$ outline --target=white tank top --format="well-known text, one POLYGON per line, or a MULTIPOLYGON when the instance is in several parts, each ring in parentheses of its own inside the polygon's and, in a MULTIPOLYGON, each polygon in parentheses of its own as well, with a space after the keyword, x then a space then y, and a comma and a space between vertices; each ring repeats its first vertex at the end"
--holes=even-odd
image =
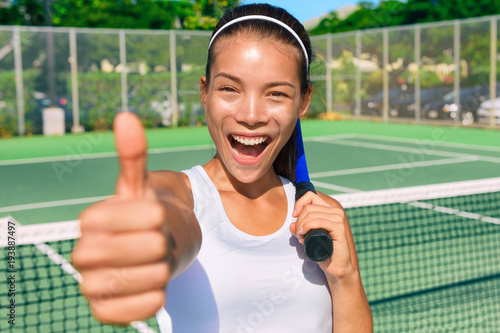
MULTIPOLYGON (((224 210, 221 198, 214 184, 201 166, 196 166, 185 172, 189 178, 194 199, 194 211, 202 230, 202 246, 195 262, 181 275, 168 284, 165 308, 172 319, 173 333, 203 333, 222 332, 239 333, 262 332, 280 333, 293 332, 332 332, 332 311, 331 298, 324 274, 317 264, 306 258, 302 246, 289 230, 289 226, 293 221, 292 214, 294 205, 295 187, 288 179, 281 178, 288 202, 288 213, 283 225, 277 232, 264 236, 254 236, 241 231, 231 223, 224 210)), ((168 324, 157 318, 162 333, 169 332, 168 324)))

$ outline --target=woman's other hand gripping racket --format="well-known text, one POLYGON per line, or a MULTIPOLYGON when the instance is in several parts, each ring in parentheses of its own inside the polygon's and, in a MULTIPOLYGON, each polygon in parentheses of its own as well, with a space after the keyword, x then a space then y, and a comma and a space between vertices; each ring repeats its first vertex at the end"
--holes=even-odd
POLYGON ((328 234, 332 241, 334 250, 333 255, 325 260, 318 263, 325 273, 335 278, 341 278, 353 272, 355 268, 352 263, 351 250, 346 231, 346 216, 343 208, 333 199, 321 193, 316 194, 310 191, 302 196, 296 203, 294 209, 293 216, 297 218, 296 222, 291 224, 290 230, 299 240, 303 244, 306 236, 309 232, 320 229, 325 230, 328 234))

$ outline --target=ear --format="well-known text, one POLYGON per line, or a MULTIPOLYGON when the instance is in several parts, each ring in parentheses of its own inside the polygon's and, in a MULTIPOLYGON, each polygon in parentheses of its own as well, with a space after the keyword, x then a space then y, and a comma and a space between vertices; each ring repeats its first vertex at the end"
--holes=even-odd
POLYGON ((200 89, 201 101, 204 109, 206 110, 207 99, 208 91, 208 84, 207 80, 205 76, 202 76, 200 80, 200 89))
POLYGON ((300 108, 299 113, 299 118, 301 118, 307 111, 311 101, 313 88, 312 87, 310 84, 306 93, 302 95, 302 99, 300 108))

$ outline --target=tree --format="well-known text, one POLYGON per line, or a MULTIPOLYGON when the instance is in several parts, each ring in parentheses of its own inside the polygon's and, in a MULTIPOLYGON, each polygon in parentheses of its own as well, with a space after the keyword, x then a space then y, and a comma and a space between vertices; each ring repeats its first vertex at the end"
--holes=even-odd
POLYGON ((452 0, 409 0, 405 1, 387 0, 382 0, 376 7, 372 2, 362 1, 358 3, 359 8, 344 19, 339 19, 335 12, 330 13, 329 16, 322 20, 319 25, 310 31, 312 35, 378 28, 411 24, 459 19, 471 17, 500 14, 500 0, 464 0, 460 1, 452 0))
POLYGON ((52 15, 52 25, 58 27, 80 27, 103 28, 139 29, 169 29, 178 28, 204 30, 212 30, 223 12, 240 4, 240 0, 196 0, 194 4, 192 0, 171 1, 167 0, 53 0, 10 0, 4 2, 3 6, 0 6, 0 24, 9 25, 18 25, 41 26, 47 25, 45 11, 45 1, 49 1, 52 15))

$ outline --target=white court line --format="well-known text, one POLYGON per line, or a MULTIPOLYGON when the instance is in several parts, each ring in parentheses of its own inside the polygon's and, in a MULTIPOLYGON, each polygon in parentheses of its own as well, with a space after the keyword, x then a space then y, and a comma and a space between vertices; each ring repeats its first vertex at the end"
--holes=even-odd
MULTIPOLYGON (((79 154, 78 155, 70 154, 62 156, 43 157, 35 158, 29 158, 6 160, 0 161, 0 166, 5 166, 42 163, 58 162, 67 161, 82 160, 117 157, 116 152, 103 152, 101 153, 79 154)), ((215 149, 214 144, 209 144, 205 145, 200 145, 184 147, 158 148, 148 150, 148 155, 178 152, 196 151, 199 150, 215 149)), ((355 138, 357 134, 339 134, 337 135, 331 135, 316 137, 304 138, 304 141, 314 141, 322 139, 326 140, 347 139, 355 138)))
POLYGON ((496 152, 500 152, 500 147, 488 146, 477 145, 461 143, 447 142, 429 140, 391 137, 375 135, 365 134, 359 133, 361 134, 356 134, 356 137, 361 138, 365 138, 377 140, 381 141, 404 142, 415 144, 426 144, 447 147, 457 148, 461 148, 475 150, 480 150, 496 152))
POLYGON ((26 204, 10 206, 2 207, 0 209, 0 213, 21 211, 44 208, 64 206, 74 205, 87 203, 91 203, 103 200, 111 196, 99 196, 97 197, 92 197, 73 199, 44 202, 26 204))
POLYGON ((347 193, 353 193, 362 192, 362 190, 341 186, 312 180, 311 181, 315 187, 323 188, 333 190, 342 192, 347 193))
MULTIPOLYGON (((102 153, 80 154, 76 155, 72 154, 61 156, 44 157, 36 158, 29 158, 8 160, 0 161, 0 166, 6 166, 28 164, 45 163, 67 161, 94 159, 115 157, 117 156, 116 152, 104 152, 102 153)), ((214 145, 199 145, 195 146, 183 147, 161 148, 149 149, 147 154, 157 154, 177 152, 195 151, 200 150, 205 150, 215 148, 214 145)))
POLYGON ((413 153, 419 155, 437 156, 458 157, 477 157, 477 161, 478 160, 496 163, 500 163, 500 158, 493 157, 473 154, 467 154, 434 150, 423 147, 406 147, 390 145, 373 143, 369 143, 357 141, 345 141, 339 140, 337 141, 325 141, 325 143, 367 148, 383 150, 404 152, 413 153))
POLYGON ((387 165, 357 168, 341 170, 330 171, 322 172, 310 173, 310 179, 316 178, 329 177, 334 176, 356 174, 374 172, 386 171, 390 170, 403 169, 418 167, 426 167, 431 166, 451 164, 469 162, 479 160, 476 158, 465 155, 464 157, 444 159, 428 161, 417 162, 411 163, 402 163, 387 165))
POLYGON ((340 140, 336 141, 324 141, 327 143, 341 145, 351 146, 374 149, 404 152, 426 155, 432 156, 459 157, 474 156, 478 155, 465 154, 461 153, 438 151, 425 149, 414 147, 408 147, 389 145, 386 144, 370 143, 358 141, 345 141, 340 140))

